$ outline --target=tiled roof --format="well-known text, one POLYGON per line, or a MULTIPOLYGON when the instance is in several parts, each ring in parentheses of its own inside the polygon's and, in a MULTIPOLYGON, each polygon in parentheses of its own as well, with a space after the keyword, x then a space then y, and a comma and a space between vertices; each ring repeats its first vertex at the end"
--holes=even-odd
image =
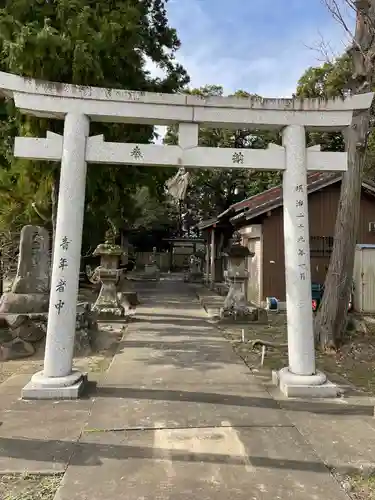
POLYGON ((214 217, 207 220, 204 220, 199 223, 198 223, 196 227, 202 230, 212 226, 215 225, 218 221, 218 217, 214 217))
MULTIPOLYGON (((250 219, 260 215, 283 204, 282 186, 280 185, 253 196, 234 204, 215 218, 202 222, 201 229, 211 227, 225 217, 229 217, 232 223, 244 217, 250 219)), ((322 172, 317 172, 308 174, 307 179, 308 194, 335 183, 341 180, 341 173, 334 172, 330 173, 322 172)), ((363 189, 375 195, 375 183, 367 178, 362 184, 363 189)))
MULTIPOLYGON (((219 215, 219 219, 226 215, 233 214, 232 217, 236 221, 236 213, 246 211, 246 217, 258 215, 276 206, 282 205, 282 186, 280 185, 241 201, 233 205, 225 212, 219 215)), ((340 180, 342 175, 339 173, 327 173, 317 172, 308 175, 307 180, 308 194, 340 180)))

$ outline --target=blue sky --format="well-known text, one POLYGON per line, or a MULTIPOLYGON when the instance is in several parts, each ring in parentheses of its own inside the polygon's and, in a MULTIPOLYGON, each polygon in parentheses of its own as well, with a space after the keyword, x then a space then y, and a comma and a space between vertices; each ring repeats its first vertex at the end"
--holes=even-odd
MULTIPOLYGON (((169 0, 167 9, 170 25, 176 28, 182 44, 177 57, 187 70, 191 78, 191 86, 197 87, 206 84, 222 84, 226 92, 242 89, 268 97, 288 97, 294 92, 299 78, 309 66, 321 64, 323 59, 322 54, 312 48, 318 46, 322 38, 336 55, 342 52, 348 39, 342 28, 331 16, 322 0, 169 0)), ((352 13, 346 11, 345 16, 353 17, 352 13)), ((353 18, 348 21, 353 26, 353 18)))

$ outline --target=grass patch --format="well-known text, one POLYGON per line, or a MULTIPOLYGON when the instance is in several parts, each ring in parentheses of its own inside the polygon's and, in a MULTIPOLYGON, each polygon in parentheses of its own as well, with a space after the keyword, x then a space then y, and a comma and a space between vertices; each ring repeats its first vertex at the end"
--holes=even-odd
POLYGON ((348 492, 354 500, 375 500, 375 477, 365 477, 360 474, 352 474, 347 477, 347 482, 350 486, 348 492))
POLYGON ((288 364, 288 353, 287 348, 267 348, 263 367, 260 366, 261 356, 261 347, 252 348, 250 342, 257 339, 278 343, 285 343, 287 338, 286 331, 286 326, 283 321, 280 321, 280 317, 276 323, 272 323, 265 325, 252 324, 247 326, 229 326, 224 328, 224 336, 231 341, 234 350, 244 361, 250 368, 268 371, 281 368, 288 364), (245 342, 241 342, 242 332, 244 328, 244 334, 245 342))
POLYGON ((4 475, 0 476, 0 498, 3 500, 53 500, 60 484, 63 476, 62 474, 49 475, 27 474, 13 474, 11 475, 4 475))
POLYGON ((107 357, 103 357, 101 358, 97 357, 89 360, 88 369, 88 371, 95 373, 101 373, 105 372, 108 368, 112 360, 112 358, 107 357))

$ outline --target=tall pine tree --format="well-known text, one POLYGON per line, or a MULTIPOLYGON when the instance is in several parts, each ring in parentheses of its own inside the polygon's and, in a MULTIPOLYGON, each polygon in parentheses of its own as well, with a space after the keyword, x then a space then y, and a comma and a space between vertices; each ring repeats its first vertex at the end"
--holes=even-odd
MULTIPOLYGON (((0 70, 23 76, 52 81, 77 84, 160 92, 175 92, 184 87, 188 81, 187 73, 176 61, 174 56, 180 45, 176 31, 169 26, 166 11, 166 0, 4 0, 0 12, 0 70), (151 61, 165 71, 163 78, 154 78, 147 69, 147 61, 151 61)), ((14 194, 22 203, 13 202, 13 213, 9 214, 9 203, 0 201, 0 231, 11 220, 20 220, 24 222, 38 216, 30 207, 31 202, 41 203, 39 208, 53 220, 56 214, 59 168, 51 164, 15 160, 12 155, 12 138, 17 135, 45 136, 46 130, 62 133, 62 122, 21 116, 11 103, 3 103, 0 124, 0 158, 2 171, 0 177, 0 190, 7 193, 7 200, 14 194), (30 196, 34 187, 36 196, 30 196)), ((132 194, 138 185, 147 185, 153 193, 160 190, 168 174, 162 169, 140 169, 128 166, 95 167, 89 168, 85 225, 85 233, 93 235, 94 229, 99 233, 96 239, 102 236, 106 219, 110 218, 118 226, 131 215, 126 210, 132 194)), ((92 124, 91 134, 104 133, 106 140, 148 143, 154 138, 153 126, 112 124, 92 124)))

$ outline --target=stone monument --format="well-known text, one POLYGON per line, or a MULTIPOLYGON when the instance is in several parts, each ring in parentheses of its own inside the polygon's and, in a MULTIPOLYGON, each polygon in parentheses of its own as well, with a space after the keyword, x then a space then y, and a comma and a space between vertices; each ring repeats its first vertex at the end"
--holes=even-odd
POLYGON ((154 280, 158 281, 160 278, 160 270, 156 262, 156 247, 153 247, 153 251, 148 264, 145 265, 145 278, 150 280, 154 280))
POLYGON ((17 273, 10 292, 4 293, 0 300, 0 313, 6 314, 25 313, 48 313, 49 299, 50 274, 49 237, 48 231, 44 228, 39 226, 26 225, 21 229, 17 273))
POLYGON ((99 318, 108 317, 123 317, 125 314, 125 310, 119 299, 117 291, 117 285, 121 271, 119 268, 120 259, 123 254, 123 250, 121 246, 115 244, 114 236, 111 231, 107 231, 106 236, 106 240, 104 244, 99 244, 92 255, 96 256, 100 256, 100 265, 97 271, 98 277, 101 284, 101 288, 97 300, 91 309, 99 314, 99 318))
POLYGON ((258 321, 260 320, 267 321, 267 313, 261 314, 259 308, 251 306, 246 299, 246 289, 249 276, 246 268, 247 258, 255 256, 249 249, 241 244, 241 238, 240 234, 236 232, 230 241, 226 254, 228 258, 228 269, 227 276, 230 286, 228 293, 225 299, 223 307, 220 313, 220 320, 226 322, 236 321, 241 322, 258 321))

